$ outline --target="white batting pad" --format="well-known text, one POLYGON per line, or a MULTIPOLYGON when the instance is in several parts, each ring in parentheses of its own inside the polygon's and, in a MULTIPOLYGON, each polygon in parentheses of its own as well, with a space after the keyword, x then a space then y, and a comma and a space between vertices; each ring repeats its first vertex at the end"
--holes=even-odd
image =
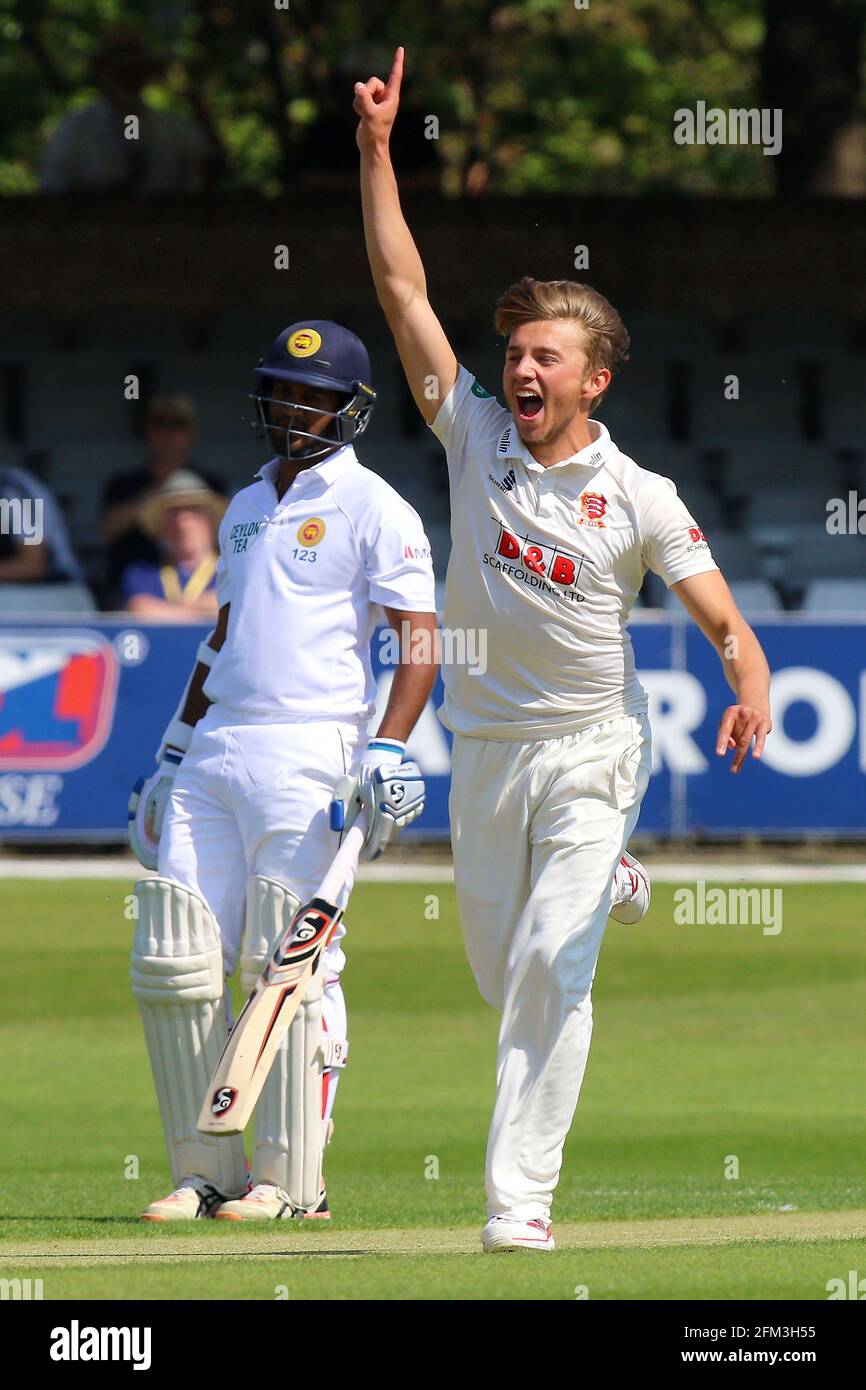
POLYGON ((242 1136, 206 1136, 197 1131, 196 1122, 212 1074, 228 1036, 222 949, 216 924, 204 899, 168 879, 153 878, 135 884, 138 914, 131 958, 132 988, 140 1008, 174 1182, 194 1173, 209 1180, 227 1198, 241 1196, 247 1187, 247 1169, 242 1136))

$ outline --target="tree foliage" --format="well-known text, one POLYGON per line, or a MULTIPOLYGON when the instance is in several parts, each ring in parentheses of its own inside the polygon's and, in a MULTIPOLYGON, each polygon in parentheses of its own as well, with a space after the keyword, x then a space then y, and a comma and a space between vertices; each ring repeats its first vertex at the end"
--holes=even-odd
POLYGON ((302 178, 352 170, 355 158, 352 83, 377 71, 384 74, 398 41, 407 48, 407 77, 396 159, 406 173, 425 171, 449 195, 560 193, 676 193, 760 195, 774 190, 773 160, 753 146, 676 145, 673 113, 700 100, 725 109, 759 105, 765 21, 763 0, 587 0, 497 0, 301 0, 0 0, 0 76, 4 98, 0 120, 0 193, 35 192, 44 142, 67 109, 93 101, 89 62, 106 29, 115 24, 136 24, 169 59, 161 78, 146 91, 147 100, 198 119, 204 111, 224 150, 220 187, 269 195, 291 192, 302 178))

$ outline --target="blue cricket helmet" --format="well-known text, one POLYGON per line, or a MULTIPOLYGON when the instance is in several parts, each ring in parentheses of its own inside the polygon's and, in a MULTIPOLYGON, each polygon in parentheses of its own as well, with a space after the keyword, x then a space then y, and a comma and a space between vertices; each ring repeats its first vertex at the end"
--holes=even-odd
POLYGON ((307 459, 321 456, 360 436, 368 425, 377 395, 370 383, 371 374, 369 356, 361 340, 351 331, 336 323, 325 320, 305 320, 289 325, 274 341, 255 369, 256 389, 252 394, 257 416, 253 423, 263 432, 269 447, 284 456, 307 459), (338 410, 330 412, 290 402, 275 402, 270 384, 273 380, 301 383, 339 392, 347 397, 338 410), (270 424, 268 411, 271 402, 283 408, 289 403, 294 415, 331 415, 331 421, 323 433, 314 434, 297 428, 278 429, 270 424), (290 442, 298 439, 311 441, 296 448, 290 442))

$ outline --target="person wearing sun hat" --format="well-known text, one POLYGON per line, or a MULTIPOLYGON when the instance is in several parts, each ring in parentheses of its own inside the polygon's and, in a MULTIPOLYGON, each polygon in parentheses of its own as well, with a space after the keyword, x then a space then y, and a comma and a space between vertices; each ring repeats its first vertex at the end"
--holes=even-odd
POLYGON ((218 555, 215 539, 217 529, 228 504, 228 500, 210 488, 204 479, 192 471, 182 469, 171 474, 158 490, 141 504, 137 516, 141 529, 156 541, 162 551, 158 562, 131 563, 122 573, 120 587, 123 606, 129 611, 162 621, 202 621, 217 617, 215 579, 218 555))

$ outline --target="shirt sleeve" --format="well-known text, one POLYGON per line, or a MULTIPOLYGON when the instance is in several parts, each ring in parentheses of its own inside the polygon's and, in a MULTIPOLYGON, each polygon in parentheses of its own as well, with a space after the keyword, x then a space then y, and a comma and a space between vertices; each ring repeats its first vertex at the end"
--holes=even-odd
POLYGON ((436 608, 431 546, 418 513, 394 492, 379 501, 379 505, 368 514, 362 534, 365 570, 369 583, 370 599, 372 603, 413 612, 433 612, 436 608))
POLYGON ((480 435, 494 436, 503 430, 512 417, 476 380, 466 368, 459 366, 457 379, 442 404, 430 427, 445 449, 451 480, 456 480, 464 471, 470 448, 480 435))
POLYGON ((227 529, 225 523, 227 512, 219 526, 218 539, 219 556, 214 578, 214 585, 219 609, 231 601, 231 591, 230 576, 226 556, 227 529))
POLYGON ((642 492, 638 517, 642 540, 642 557, 644 566, 660 576, 668 587, 685 578, 718 569, 705 534, 678 494, 674 482, 668 478, 656 477, 642 492))

